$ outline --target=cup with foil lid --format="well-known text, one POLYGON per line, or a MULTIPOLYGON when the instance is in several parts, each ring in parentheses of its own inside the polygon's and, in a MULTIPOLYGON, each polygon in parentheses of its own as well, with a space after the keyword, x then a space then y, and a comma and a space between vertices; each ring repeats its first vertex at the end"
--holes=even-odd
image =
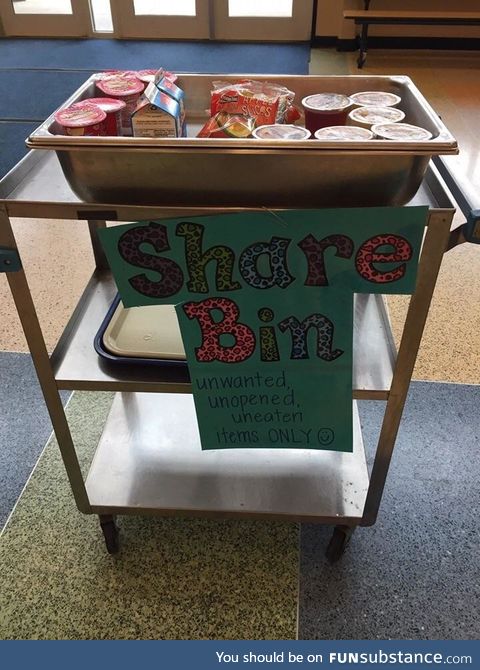
POLYGON ((351 101, 349 97, 343 94, 326 92, 310 95, 302 99, 305 116, 305 127, 313 134, 320 128, 337 125, 345 125, 347 119, 348 111, 351 106, 351 101))
POLYGON ((409 142, 430 140, 432 137, 432 133, 421 127, 403 123, 385 123, 372 126, 372 131, 378 139, 382 139, 405 142, 409 142))
POLYGON ((103 97, 97 98, 90 98, 82 102, 96 105, 106 113, 106 119, 107 135, 112 136, 116 136, 121 134, 121 112, 126 108, 126 103, 119 99, 103 97))
POLYGON ((362 107, 354 108, 348 115, 347 124, 358 126, 369 129, 374 125, 386 123, 397 123, 402 121, 405 117, 405 112, 394 107, 371 107, 362 107))
POLYGON ((107 117, 106 113, 96 105, 81 101, 69 107, 61 109, 55 113, 55 120, 61 128, 60 134, 75 136, 107 136, 107 127, 105 122, 107 117))
POLYGON ((356 93, 350 95, 350 98, 354 106, 364 106, 387 107, 395 107, 401 102, 401 98, 397 95, 389 92, 381 91, 365 91, 356 93))
POLYGON ((96 81, 96 85, 103 95, 107 97, 123 100, 126 104, 125 108, 120 113, 122 135, 132 135, 131 116, 135 109, 139 98, 143 92, 145 87, 144 83, 134 76, 125 76, 115 74, 96 81))
POLYGON ((315 138, 319 140, 326 141, 367 141, 373 139, 374 135, 369 129, 356 126, 333 126, 319 129, 315 133, 315 138))
POLYGON ((272 124, 270 125, 264 125, 254 129, 252 134, 254 138, 258 139, 300 141, 309 139, 311 136, 311 132, 306 128, 299 126, 284 124, 272 124))

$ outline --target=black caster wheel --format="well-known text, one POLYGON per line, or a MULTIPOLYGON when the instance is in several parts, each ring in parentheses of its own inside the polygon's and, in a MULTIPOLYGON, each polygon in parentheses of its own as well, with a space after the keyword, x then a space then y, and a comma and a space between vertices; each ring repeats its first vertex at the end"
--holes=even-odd
POLYGON ((326 557, 329 563, 332 564, 338 561, 344 553, 349 543, 354 530, 354 528, 347 526, 336 526, 334 530, 326 551, 326 557))
POLYGON ((120 548, 119 539, 119 532, 115 522, 115 517, 108 515, 100 515, 100 524, 104 537, 107 550, 109 554, 117 554, 120 548))

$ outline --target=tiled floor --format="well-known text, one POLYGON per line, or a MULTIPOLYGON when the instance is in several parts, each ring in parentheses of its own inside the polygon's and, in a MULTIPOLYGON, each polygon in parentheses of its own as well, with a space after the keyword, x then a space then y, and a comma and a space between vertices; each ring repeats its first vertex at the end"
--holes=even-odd
MULTIPOLYGON (((18 498, 52 431, 52 427, 32 362, 31 355, 24 353, 0 352, 0 380, 1 384, 0 397, 0 529, 2 528, 18 498)), ((66 391, 61 393, 64 402, 70 397, 70 393, 66 391)))
MULTIPOLYGON (((480 469, 480 432, 478 424, 479 386, 414 382, 411 388, 395 449, 377 522, 371 527, 356 529, 343 560, 331 567, 323 559, 323 550, 331 531, 327 528, 304 524, 301 531, 299 622, 299 639, 479 639, 480 619, 478 610, 480 557, 476 547, 480 524, 477 512, 480 504, 478 477, 480 469)), ((383 411, 382 403, 362 402, 359 407, 367 454, 373 454, 383 411)))
MULTIPOLYGON (((85 517, 76 510, 57 446, 53 439, 39 463, 3 535, 0 545, 0 639, 207 639, 293 639, 296 634, 298 578, 298 525, 293 523, 179 518, 119 517, 122 551, 115 559, 106 553, 97 517, 85 517)), ((112 398, 111 394, 75 393, 67 411, 82 467, 87 468, 101 432, 112 398)))
MULTIPOLYGON (((29 639, 132 639, 292 639, 297 635, 302 639, 479 639, 479 554, 477 550, 480 458, 477 414, 480 397, 480 387, 416 382, 412 387, 377 523, 373 527, 357 529, 343 559, 331 567, 323 555, 332 529, 305 523, 298 546, 299 525, 283 522, 136 517, 120 516, 121 551, 115 558, 107 555, 96 517, 85 517, 76 510, 55 440, 49 443, 4 533, 0 546, 0 638, 29 639)), ((67 409, 83 468, 88 464, 111 400, 111 394, 75 393, 67 409)), ((367 453, 372 454, 385 404, 362 401, 360 411, 367 453)))

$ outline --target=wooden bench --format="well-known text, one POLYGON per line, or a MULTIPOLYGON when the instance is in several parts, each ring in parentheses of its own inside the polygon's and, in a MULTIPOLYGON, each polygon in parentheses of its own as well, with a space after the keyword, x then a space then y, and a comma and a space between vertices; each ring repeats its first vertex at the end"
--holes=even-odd
POLYGON ((345 10, 343 14, 344 18, 354 20, 356 25, 362 26, 359 44, 359 56, 357 61, 358 67, 362 68, 366 60, 367 51, 368 31, 369 25, 437 25, 444 26, 467 25, 480 25, 480 12, 431 11, 379 10, 369 10, 370 0, 364 0, 364 10, 345 10))

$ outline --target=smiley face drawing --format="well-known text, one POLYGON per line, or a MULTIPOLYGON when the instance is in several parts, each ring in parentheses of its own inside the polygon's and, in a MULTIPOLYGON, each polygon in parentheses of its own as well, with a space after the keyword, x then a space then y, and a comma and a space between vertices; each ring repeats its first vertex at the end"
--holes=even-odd
POLYGON ((334 431, 329 428, 323 428, 318 431, 317 436, 318 442, 323 446, 328 446, 334 441, 335 437, 334 431))

